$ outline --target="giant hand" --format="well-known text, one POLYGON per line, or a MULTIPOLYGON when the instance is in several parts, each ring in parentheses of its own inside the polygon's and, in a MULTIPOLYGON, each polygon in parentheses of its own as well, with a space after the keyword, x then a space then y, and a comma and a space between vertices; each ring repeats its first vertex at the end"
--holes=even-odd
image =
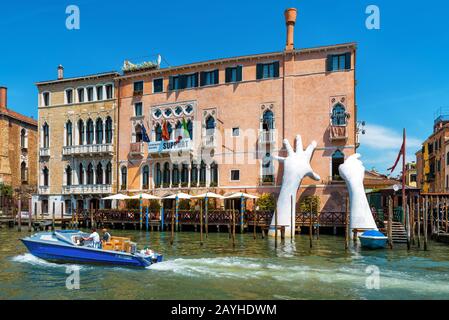
MULTIPOLYGON (((318 181, 320 180, 320 176, 313 171, 310 164, 310 161, 317 144, 314 140, 304 151, 301 136, 297 134, 296 139, 296 153, 293 149, 287 139, 284 140, 284 145, 287 151, 287 158, 277 157, 272 158, 284 163, 283 179, 280 194, 277 203, 278 225, 286 226, 286 236, 290 236, 291 213, 295 213, 296 197, 297 191, 302 180, 306 176, 318 181), (291 207, 292 197, 293 199, 293 208, 291 207)), ((273 217, 269 234, 274 236, 274 229, 275 221, 273 217)), ((295 228, 295 219, 293 219, 293 228, 295 228)))
POLYGON ((347 158, 343 164, 339 166, 339 171, 340 175, 346 182, 349 194, 350 202, 350 232, 351 238, 353 234, 352 229, 362 229, 377 230, 377 226, 374 219, 367 200, 363 183, 365 173, 365 169, 361 161, 359 159, 361 154, 354 154, 347 158))

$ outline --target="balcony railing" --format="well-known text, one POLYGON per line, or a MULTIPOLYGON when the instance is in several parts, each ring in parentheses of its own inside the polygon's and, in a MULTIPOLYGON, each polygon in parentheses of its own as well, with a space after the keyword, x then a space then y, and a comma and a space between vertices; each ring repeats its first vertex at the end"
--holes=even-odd
POLYGON ((39 194, 49 194, 50 192, 50 187, 48 186, 39 186, 39 194))
POLYGON ((274 143, 276 138, 275 135, 275 130, 260 130, 259 133, 259 142, 262 143, 274 143))
POLYGON ((130 155, 135 156, 143 156, 144 150, 144 144, 141 142, 137 142, 135 143, 131 143, 130 148, 130 155))
POLYGON ((344 184, 345 182, 341 176, 336 174, 337 175, 329 176, 327 178, 327 183, 330 184, 344 184))
POLYGON ((48 148, 40 148, 39 153, 40 156, 43 157, 49 157, 50 155, 50 149, 48 148))
POLYGON ((113 145, 111 144, 97 144, 93 145, 85 145, 67 146, 63 147, 63 155, 66 156, 73 155, 94 154, 100 154, 105 153, 112 154, 113 152, 113 145))
POLYGON ((213 148, 217 147, 217 140, 215 134, 206 134, 203 138, 203 147, 208 148, 213 148))
POLYGON ((329 128, 329 136, 331 141, 345 140, 348 138, 346 126, 332 126, 332 124, 329 128))
POLYGON ((271 186, 275 185, 275 179, 274 175, 263 175, 259 180, 259 185, 264 186, 271 186))
POLYGON ((73 185, 71 186, 63 186, 63 194, 108 194, 112 192, 112 186, 110 185, 73 185))

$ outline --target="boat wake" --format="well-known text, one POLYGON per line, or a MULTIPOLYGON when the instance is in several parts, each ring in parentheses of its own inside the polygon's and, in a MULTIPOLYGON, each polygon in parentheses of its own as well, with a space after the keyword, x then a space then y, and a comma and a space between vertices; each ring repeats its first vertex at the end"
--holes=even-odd
POLYGON ((77 267, 77 268, 82 270, 83 266, 71 264, 61 264, 50 262, 47 261, 39 258, 29 253, 24 253, 26 254, 19 255, 12 258, 12 261, 20 263, 29 264, 36 266, 58 268, 77 267))

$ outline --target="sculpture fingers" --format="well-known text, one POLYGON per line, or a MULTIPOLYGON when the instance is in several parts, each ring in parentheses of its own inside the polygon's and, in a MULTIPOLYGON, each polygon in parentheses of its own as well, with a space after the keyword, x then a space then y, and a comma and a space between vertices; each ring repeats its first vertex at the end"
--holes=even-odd
POLYGON ((307 176, 315 180, 315 181, 319 181, 321 180, 320 176, 316 173, 312 171, 310 172, 305 176, 307 176))
POLYGON ((297 135, 296 138, 296 151, 297 153, 302 152, 303 152, 303 146, 302 139, 301 135, 297 135))
POLYGON ((316 141, 312 141, 310 145, 309 145, 305 151, 306 159, 307 157, 308 161, 310 161, 312 157, 313 153, 317 146, 317 142, 316 141))
POLYGON ((283 142, 285 147, 287 151, 288 156, 293 155, 294 153, 294 152, 292 147, 287 139, 284 139, 283 142))

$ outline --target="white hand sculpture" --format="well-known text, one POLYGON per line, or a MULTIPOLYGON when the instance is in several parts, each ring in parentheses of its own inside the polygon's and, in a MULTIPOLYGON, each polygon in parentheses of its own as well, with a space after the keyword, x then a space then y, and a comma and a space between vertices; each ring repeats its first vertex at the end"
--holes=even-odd
POLYGON ((359 159, 361 154, 353 154, 345 160, 343 164, 339 166, 339 171, 340 175, 346 182, 349 194, 350 202, 350 236, 353 236, 352 229, 359 229, 378 230, 366 197, 363 182, 365 173, 365 169, 362 162, 359 159))
MULTIPOLYGON (((291 213, 295 214, 296 198, 297 191, 303 178, 306 176, 318 181, 320 180, 320 176, 313 171, 310 164, 310 161, 317 144, 314 140, 304 151, 301 136, 297 134, 296 139, 296 152, 295 152, 286 138, 283 142, 287 152, 287 158, 277 157, 275 156, 272 158, 284 163, 283 179, 279 197, 277 203, 277 212, 278 218, 277 225, 286 226, 285 236, 288 237, 291 235, 290 227, 295 228, 295 218, 293 218, 293 226, 291 226, 291 213), (291 206, 292 198, 293 196, 293 209, 291 206)), ((273 236, 274 234, 275 217, 273 217, 269 234, 273 236)))

